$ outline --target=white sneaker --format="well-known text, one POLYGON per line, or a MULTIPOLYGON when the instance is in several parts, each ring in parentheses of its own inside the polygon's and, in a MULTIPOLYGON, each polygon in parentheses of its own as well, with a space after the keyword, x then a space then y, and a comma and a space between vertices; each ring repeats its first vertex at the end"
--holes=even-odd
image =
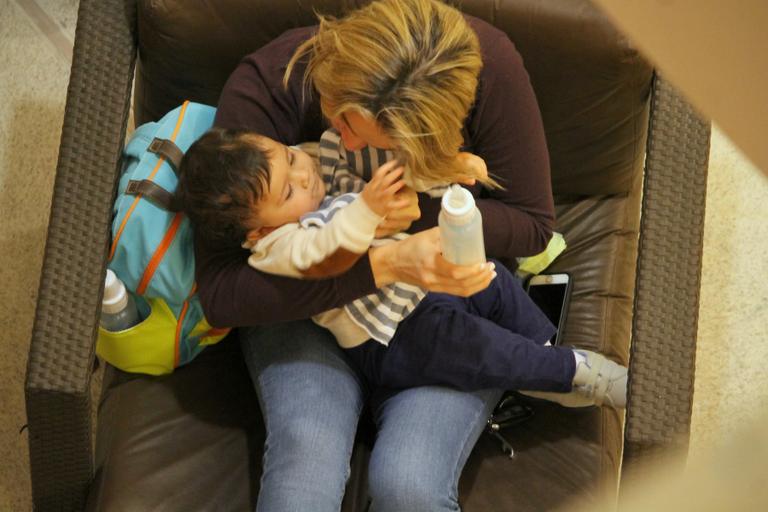
POLYGON ((600 353, 579 349, 573 351, 584 357, 577 357, 577 362, 572 391, 564 393, 536 391, 519 391, 525 395, 555 402, 567 407, 585 407, 595 405, 599 406, 604 405, 619 409, 626 407, 628 369, 610 360, 600 353))

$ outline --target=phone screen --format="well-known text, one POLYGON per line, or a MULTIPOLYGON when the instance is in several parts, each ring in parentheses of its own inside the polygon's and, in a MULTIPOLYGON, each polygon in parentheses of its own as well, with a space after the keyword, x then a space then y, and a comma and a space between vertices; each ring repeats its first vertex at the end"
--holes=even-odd
POLYGON ((544 313, 552 323, 558 330, 558 334, 552 342, 554 344, 558 344, 560 338, 559 333, 562 327, 560 323, 561 320, 567 287, 567 283, 559 283, 555 284, 545 284, 529 285, 528 292, 531 298, 544 313))

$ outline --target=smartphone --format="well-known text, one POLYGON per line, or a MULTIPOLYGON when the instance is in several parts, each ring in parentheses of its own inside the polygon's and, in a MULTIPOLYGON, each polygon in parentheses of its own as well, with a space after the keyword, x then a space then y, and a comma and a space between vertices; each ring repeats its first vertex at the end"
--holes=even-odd
POLYGON ((557 333, 551 341, 552 345, 559 345, 562 340, 562 334, 565 325, 571 289, 571 279, 568 273, 556 273, 554 274, 541 274, 532 276, 527 282, 526 290, 531 298, 557 328, 557 333))

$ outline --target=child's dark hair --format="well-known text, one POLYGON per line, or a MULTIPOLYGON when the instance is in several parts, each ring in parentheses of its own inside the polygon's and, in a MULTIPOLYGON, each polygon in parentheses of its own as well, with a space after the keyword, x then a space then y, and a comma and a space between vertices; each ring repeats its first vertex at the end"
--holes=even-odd
POLYGON ((270 170, 267 152, 257 145, 258 139, 252 131, 214 128, 207 132, 188 148, 181 162, 176 197, 181 208, 189 218, 199 239, 207 244, 228 248, 240 246, 245 239, 248 232, 258 226, 251 225, 257 203, 268 190, 270 179, 270 170))

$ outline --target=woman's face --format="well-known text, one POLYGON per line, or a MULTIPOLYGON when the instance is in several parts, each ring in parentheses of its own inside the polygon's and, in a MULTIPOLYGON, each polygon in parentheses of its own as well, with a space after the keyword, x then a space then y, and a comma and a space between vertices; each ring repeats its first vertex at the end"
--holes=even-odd
POLYGON ((367 146, 383 149, 395 149, 396 145, 384 132, 376 122, 375 120, 368 118, 357 112, 353 111, 345 112, 335 117, 330 117, 327 113, 333 110, 323 101, 321 101, 322 109, 324 114, 328 118, 330 123, 339 133, 345 148, 350 151, 355 151, 367 146))

